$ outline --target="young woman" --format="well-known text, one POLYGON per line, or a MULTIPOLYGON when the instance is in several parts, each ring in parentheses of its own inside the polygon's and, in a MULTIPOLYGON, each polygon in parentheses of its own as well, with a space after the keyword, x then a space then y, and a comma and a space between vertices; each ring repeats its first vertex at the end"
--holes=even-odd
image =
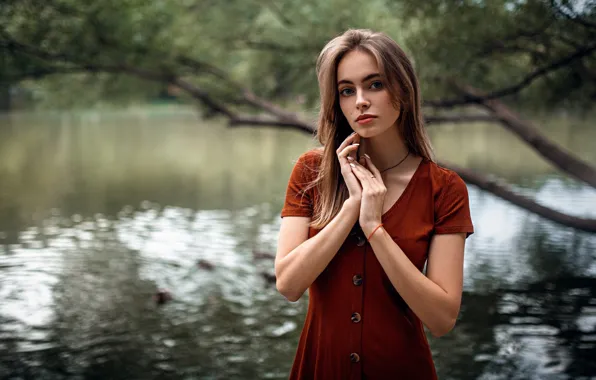
POLYGON ((459 312, 462 289, 464 243, 473 230, 466 185, 456 173, 437 165, 433 160, 431 147, 423 126, 419 88, 412 64, 400 47, 386 35, 365 30, 350 30, 326 44, 318 59, 317 66, 321 103, 317 134, 322 147, 305 153, 298 160, 291 174, 284 204, 275 267, 278 291, 290 301, 297 301, 308 288, 309 306, 290 379, 436 379, 436 373, 422 324, 435 336, 442 336, 453 328, 459 312))

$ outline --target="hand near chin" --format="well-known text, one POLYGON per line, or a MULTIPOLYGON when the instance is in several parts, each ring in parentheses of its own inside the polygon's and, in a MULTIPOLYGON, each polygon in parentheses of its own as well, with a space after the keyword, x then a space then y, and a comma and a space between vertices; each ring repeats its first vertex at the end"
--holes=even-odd
POLYGON ((343 178, 349 193, 350 201, 354 204, 354 208, 359 207, 362 196, 362 188, 357 178, 353 172, 349 161, 355 161, 356 154, 359 147, 360 137, 357 133, 351 133, 342 143, 339 147, 336 152, 340 166, 343 178))
POLYGON ((387 191, 380 172, 374 165, 366 154, 359 162, 352 158, 348 157, 352 171, 360 183, 362 190, 362 194, 360 208, 359 222, 362 229, 367 238, 381 222, 385 196, 387 191))

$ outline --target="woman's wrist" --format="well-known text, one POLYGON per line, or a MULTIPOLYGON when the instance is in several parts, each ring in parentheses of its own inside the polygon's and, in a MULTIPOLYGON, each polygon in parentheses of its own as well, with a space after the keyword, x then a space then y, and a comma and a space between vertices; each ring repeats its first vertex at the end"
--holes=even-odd
POLYGON ((341 216, 345 221, 349 223, 354 224, 358 221, 360 210, 360 204, 356 199, 348 198, 344 203, 340 211, 341 216))
POLYGON ((376 222, 364 223, 361 227, 363 232, 367 238, 368 241, 373 235, 377 233, 379 228, 383 226, 381 221, 374 221, 376 222))
POLYGON ((360 210, 360 200, 350 197, 344 201, 343 208, 348 210, 357 214, 359 214, 360 210))

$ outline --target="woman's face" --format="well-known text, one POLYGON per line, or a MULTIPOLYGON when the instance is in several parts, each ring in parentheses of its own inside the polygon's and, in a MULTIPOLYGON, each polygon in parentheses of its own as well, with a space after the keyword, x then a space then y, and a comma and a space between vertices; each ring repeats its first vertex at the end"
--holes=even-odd
POLYGON ((379 135, 395 125, 401 111, 393 105, 391 97, 382 80, 375 58, 368 53, 355 50, 346 54, 339 63, 337 70, 339 100, 341 109, 345 117, 354 131, 364 138, 368 138, 379 135))

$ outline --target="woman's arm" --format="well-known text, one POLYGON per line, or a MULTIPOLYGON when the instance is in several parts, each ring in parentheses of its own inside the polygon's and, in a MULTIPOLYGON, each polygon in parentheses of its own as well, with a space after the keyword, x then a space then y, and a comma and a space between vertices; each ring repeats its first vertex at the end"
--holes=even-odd
POLYGON ((370 243, 377 258, 394 287, 411 309, 422 321, 435 337, 439 337, 447 333, 454 327, 460 308, 463 283, 463 265, 465 238, 465 233, 434 235, 431 241, 427 269, 427 277, 419 271, 385 230, 380 228, 371 236, 370 243))
POLYGON ((338 215, 314 237, 308 239, 308 234, 310 218, 306 217, 284 217, 282 220, 275 263, 276 285, 279 292, 289 300, 293 302, 297 301, 325 268, 340 249, 358 218, 360 205, 358 201, 349 198, 344 203, 338 215))

